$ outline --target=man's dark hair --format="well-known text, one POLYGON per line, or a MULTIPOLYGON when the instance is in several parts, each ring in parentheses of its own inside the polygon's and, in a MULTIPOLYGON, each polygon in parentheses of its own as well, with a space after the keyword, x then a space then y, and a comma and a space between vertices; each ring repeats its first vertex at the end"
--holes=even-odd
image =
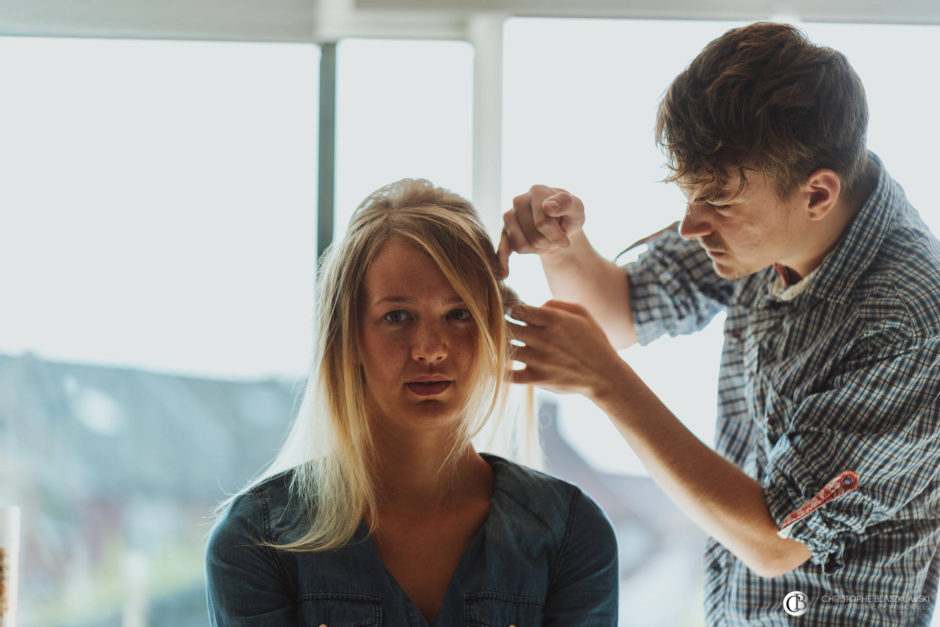
POLYGON ((781 197, 788 195, 815 170, 828 167, 841 177, 843 193, 851 195, 861 178, 867 160, 866 139, 868 112, 863 85, 843 54, 830 48, 814 45, 801 31, 790 25, 763 22, 731 30, 710 43, 670 85, 659 106, 656 124, 656 142, 666 152, 671 175, 665 180, 687 179, 699 188, 708 187, 716 193, 727 185, 730 174, 740 173, 742 189, 749 169, 757 169, 768 177, 781 197))

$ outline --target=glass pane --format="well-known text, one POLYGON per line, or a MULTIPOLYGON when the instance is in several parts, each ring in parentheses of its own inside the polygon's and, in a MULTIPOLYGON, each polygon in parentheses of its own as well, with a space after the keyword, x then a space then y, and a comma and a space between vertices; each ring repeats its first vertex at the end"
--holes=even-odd
POLYGON ((336 237, 344 233, 350 216, 360 201, 378 187, 402 178, 424 178, 469 198, 472 190, 472 151, 473 49, 465 42, 443 41, 345 40, 337 48, 337 98, 336 237))
POLYGON ((0 39, 0 75, 6 96, 0 100, 0 167, 4 181, 0 188, 4 227, 0 232, 0 289, 5 296, 2 352, 34 351, 47 357, 122 364, 219 376, 301 372, 307 365, 314 257, 318 49, 306 45, 28 39, 0 39))
POLYGON ((308 45, 0 38, 0 144, 0 212, 0 294, 4 294, 0 346, 0 501, 14 501, 23 507, 23 552, 19 626, 207 625, 202 557, 213 505, 243 484, 276 451, 291 413, 296 383, 309 364, 315 247, 318 48, 308 45))

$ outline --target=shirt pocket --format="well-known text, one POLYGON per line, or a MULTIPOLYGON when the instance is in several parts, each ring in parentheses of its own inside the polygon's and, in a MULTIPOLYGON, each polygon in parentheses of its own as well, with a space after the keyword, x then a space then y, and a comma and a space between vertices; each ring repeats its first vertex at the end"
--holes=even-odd
POLYGON ((300 625, 315 627, 367 627, 380 626, 382 622, 381 598, 369 595, 344 593, 319 592, 302 594, 298 618, 300 625))
POLYGON ((465 594, 465 616, 467 627, 538 627, 542 624, 543 604, 541 600, 531 596, 485 591, 465 594))

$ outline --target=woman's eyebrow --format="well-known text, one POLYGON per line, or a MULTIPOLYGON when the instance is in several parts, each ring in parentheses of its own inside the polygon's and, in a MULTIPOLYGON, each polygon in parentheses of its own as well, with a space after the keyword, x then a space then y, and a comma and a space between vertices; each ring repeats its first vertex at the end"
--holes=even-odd
MULTIPOLYGON (((388 296, 384 296, 373 302, 373 306, 377 306, 385 303, 402 304, 409 304, 417 301, 414 298, 405 296, 390 295, 388 296)), ((447 305, 459 304, 463 304, 464 300, 459 296, 454 296, 443 302, 447 305)))
POLYGON ((413 299, 401 296, 386 296, 380 298, 373 302, 373 305, 379 305, 385 303, 407 303, 412 302, 413 299))

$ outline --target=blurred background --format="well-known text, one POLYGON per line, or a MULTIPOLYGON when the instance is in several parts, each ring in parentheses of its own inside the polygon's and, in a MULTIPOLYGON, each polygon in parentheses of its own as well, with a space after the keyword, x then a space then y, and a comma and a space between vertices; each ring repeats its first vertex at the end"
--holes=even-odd
MULTIPOLYGON (((35 36, 43 15, 14 16, 0 9, 0 501, 23 507, 20 627, 206 626, 202 556, 214 505, 240 488, 273 456, 286 433, 309 362, 316 257, 329 237, 341 234, 354 207, 373 189, 402 177, 424 177, 473 199, 496 237, 501 213, 533 183, 565 187, 585 200, 587 235, 609 257, 681 216, 685 203, 677 190, 659 182, 666 174, 652 136, 654 110, 665 87, 710 39, 754 17, 715 12, 728 20, 581 19, 492 15, 469 19, 467 28, 430 26, 405 12, 386 33, 372 23, 337 34, 252 37, 141 34, 84 27, 72 31, 50 20, 50 37, 35 36)), ((548 470, 579 484, 603 505, 617 528, 622 562, 622 625, 702 625, 701 554, 705 538, 661 495, 604 416, 584 399, 540 393, 540 420, 548 470)), ((805 17, 799 24, 814 40, 845 52, 865 83, 871 108, 870 143, 935 232, 940 232, 932 148, 939 144, 940 26, 923 24, 823 23, 805 17)), ((721 319, 697 335, 624 351, 623 356, 702 440, 712 441, 721 319)), ((539 305, 550 296, 536 258, 513 257, 509 281, 525 300, 539 305)))

